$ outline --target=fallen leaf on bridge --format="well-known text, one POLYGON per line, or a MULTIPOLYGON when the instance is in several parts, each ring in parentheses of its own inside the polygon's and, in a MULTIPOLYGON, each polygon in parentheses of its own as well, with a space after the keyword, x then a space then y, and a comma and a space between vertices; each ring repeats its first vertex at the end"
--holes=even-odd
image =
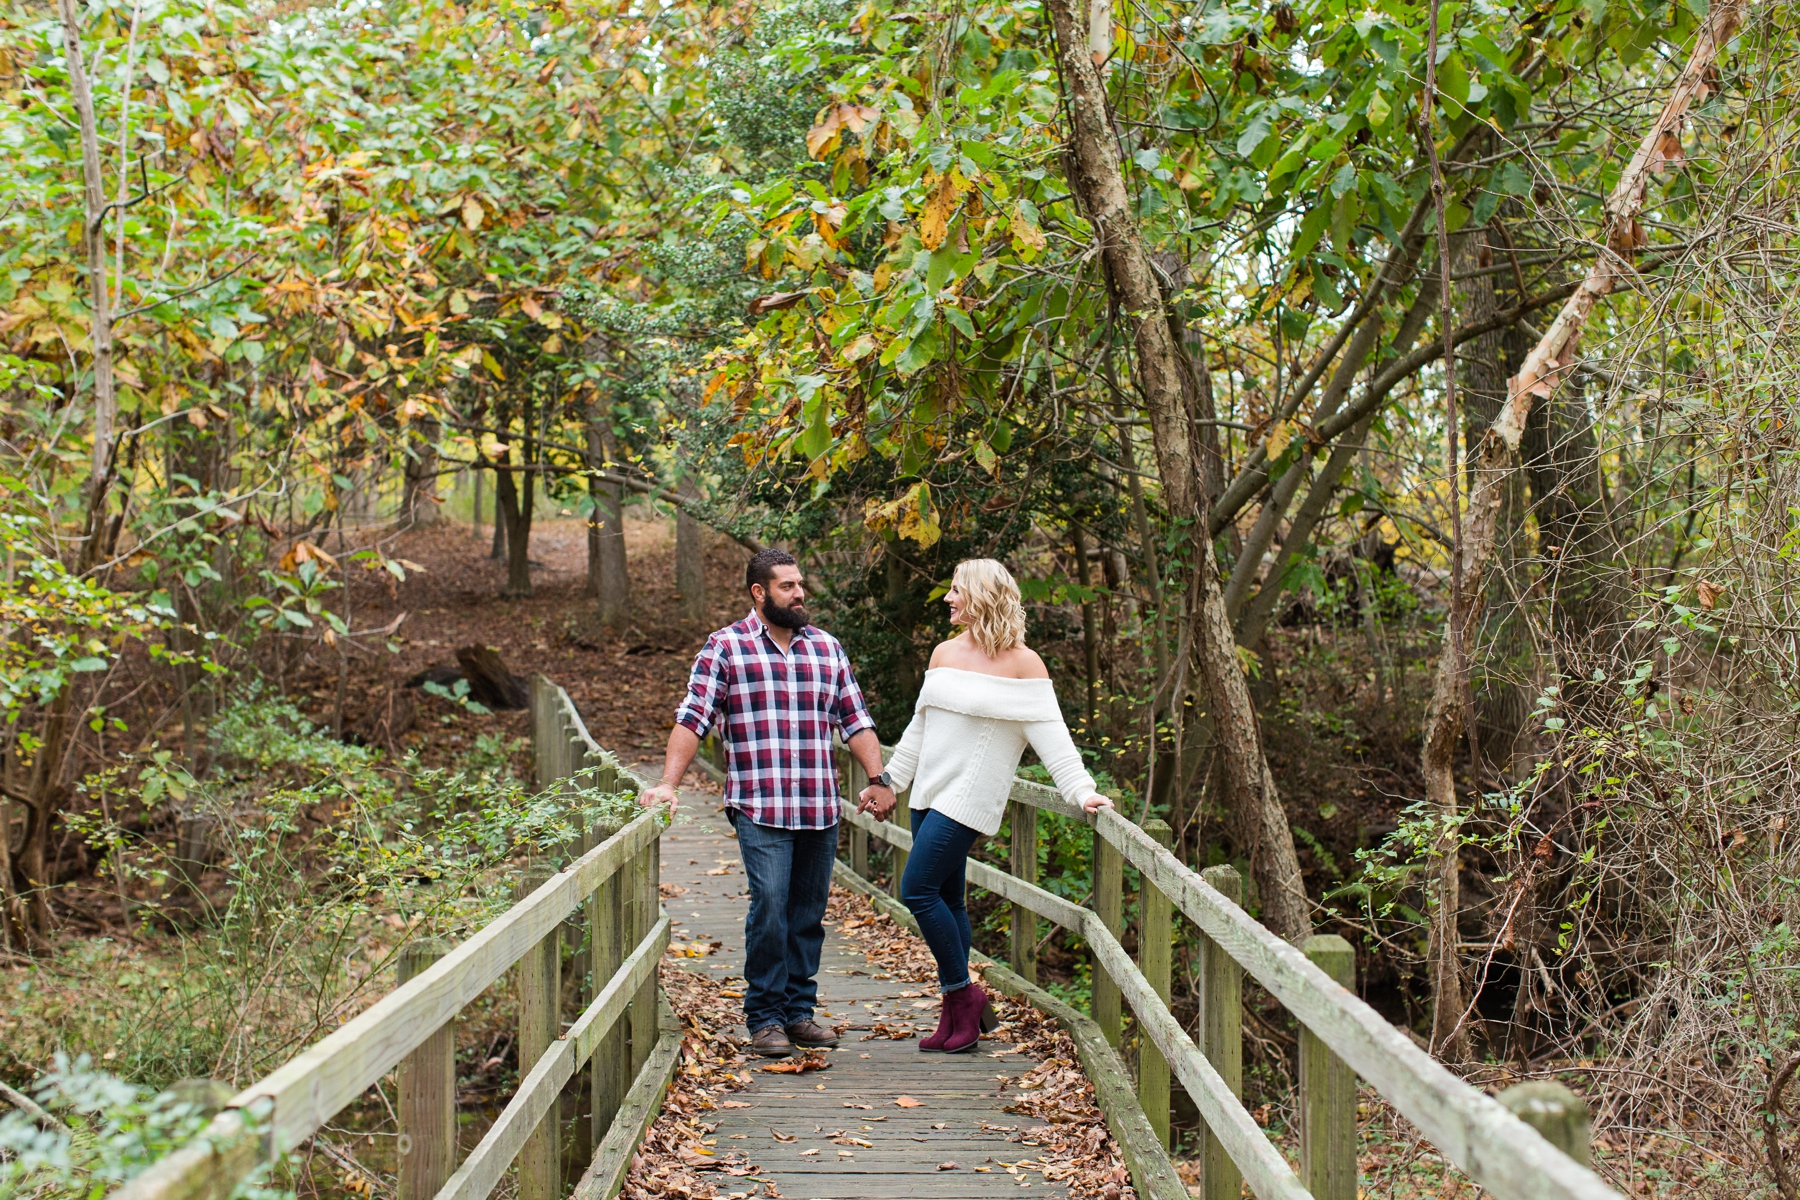
POLYGON ((797 1058, 791 1058, 764 1065, 759 1069, 765 1072, 803 1074, 808 1072, 830 1069, 832 1064, 824 1055, 816 1051, 810 1050, 797 1058))
POLYGON ((893 1102, 897 1105, 904 1108, 914 1108, 923 1106, 923 1102, 907 1095, 901 1095, 893 1102))

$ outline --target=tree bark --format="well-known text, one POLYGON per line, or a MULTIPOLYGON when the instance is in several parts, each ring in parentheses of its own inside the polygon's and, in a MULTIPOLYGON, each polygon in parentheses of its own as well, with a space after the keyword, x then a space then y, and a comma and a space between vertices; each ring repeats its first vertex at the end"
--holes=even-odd
POLYGON ((402 508, 406 521, 415 526, 434 524, 440 519, 437 485, 438 458, 436 449, 439 427, 435 420, 420 422, 417 445, 408 445, 404 462, 404 482, 402 508))
POLYGON ((74 0, 58 0, 70 92, 77 110, 82 154, 84 186, 83 226, 90 291, 90 334, 94 373, 95 409, 93 432, 92 476, 97 479, 105 475, 110 462, 117 406, 113 365, 113 341, 104 226, 107 207, 93 97, 86 72, 80 33, 80 19, 74 0))
MULTIPOLYGON (((630 587, 623 521, 623 488, 617 483, 590 476, 590 491, 594 504, 589 527, 589 590, 597 598, 599 619, 604 624, 615 629, 625 624, 630 615, 630 587)), ((611 434, 603 425, 603 414, 590 414, 588 441, 590 457, 598 457, 594 468, 601 469, 614 460, 611 434)))
POLYGON ((1163 502, 1173 520, 1186 528, 1190 540, 1187 601, 1194 624, 1193 662, 1208 694, 1225 763, 1231 811, 1250 853, 1265 922, 1282 937, 1295 942, 1311 934, 1310 911, 1290 830, 1262 749, 1256 718, 1224 606, 1209 527, 1209 502, 1202 487, 1183 386, 1182 349, 1171 336, 1165 301, 1133 212, 1122 174, 1103 86, 1089 53, 1088 28, 1072 0, 1051 0, 1050 9, 1071 121, 1073 159, 1070 182, 1092 223, 1110 286, 1132 327, 1137 355, 1137 387, 1143 396, 1153 435, 1163 502))
POLYGON ((508 564, 508 580, 501 593, 506 598, 525 598, 532 594, 528 559, 530 523, 535 491, 535 478, 529 471, 521 472, 525 476, 523 489, 516 483, 514 473, 507 461, 511 453, 510 448, 496 465, 496 523, 498 547, 506 556, 508 564))
MULTIPOLYGON (((683 506, 676 509, 676 582, 682 620, 701 623, 706 616, 705 575, 705 531, 701 523, 683 506)), ((698 489, 689 481, 682 484, 682 491, 688 497, 698 499, 698 489)))
MULTIPOLYGON (((1469 460, 1470 492, 1462 527, 1459 569, 1463 601, 1446 628, 1426 716, 1421 756, 1428 803, 1442 814, 1456 813, 1453 758, 1467 719, 1459 647, 1466 645, 1482 616, 1486 574, 1494 558, 1497 531, 1521 439, 1536 398, 1550 398, 1556 385, 1570 374, 1582 330, 1593 307, 1633 270, 1629 258, 1639 242, 1637 222, 1651 172, 1667 159, 1678 158, 1679 134, 1686 109, 1709 90, 1705 77, 1720 47, 1730 38, 1740 19, 1739 4, 1726 0, 1713 8, 1657 121, 1645 135, 1606 203, 1600 255, 1508 386, 1508 398, 1469 460)), ((1447 1027, 1443 1016, 1434 1016, 1433 1047, 1456 1044, 1463 1018, 1458 1010, 1447 1027)), ((1455 957, 1453 951, 1432 955, 1433 987, 1450 986, 1444 961, 1455 957)), ((1433 937, 1454 946, 1455 913, 1450 911, 1433 937)), ((1444 855, 1446 884, 1457 858, 1453 852, 1444 855)))

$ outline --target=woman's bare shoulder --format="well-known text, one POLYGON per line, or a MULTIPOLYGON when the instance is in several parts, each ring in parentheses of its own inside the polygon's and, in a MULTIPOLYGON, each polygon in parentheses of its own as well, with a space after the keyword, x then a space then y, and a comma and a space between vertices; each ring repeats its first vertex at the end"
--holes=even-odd
POLYGON ((959 636, 939 643, 935 646, 929 661, 929 668, 954 667, 959 664, 963 656, 962 644, 966 638, 959 636))
POLYGON ((1006 652, 1002 657, 1009 667, 1013 677, 1024 679, 1049 679, 1049 673, 1045 664, 1036 651, 1021 645, 1006 652))

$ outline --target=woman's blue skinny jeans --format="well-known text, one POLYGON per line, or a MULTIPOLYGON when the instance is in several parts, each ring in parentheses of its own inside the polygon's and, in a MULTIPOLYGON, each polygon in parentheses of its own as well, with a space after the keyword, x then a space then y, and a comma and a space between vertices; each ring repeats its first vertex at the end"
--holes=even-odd
POLYGON ((931 809, 911 809, 913 843, 901 881, 901 899, 916 919, 922 934, 937 961, 941 992, 947 994, 970 984, 968 964, 973 934, 965 903, 965 865, 968 851, 980 833, 931 809))

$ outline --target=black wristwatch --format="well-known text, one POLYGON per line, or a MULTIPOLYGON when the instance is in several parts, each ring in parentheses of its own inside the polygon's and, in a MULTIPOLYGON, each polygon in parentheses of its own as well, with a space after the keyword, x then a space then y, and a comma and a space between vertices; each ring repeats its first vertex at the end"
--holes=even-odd
POLYGON ((892 792, 894 789, 889 773, 885 770, 872 779, 871 783, 880 785, 887 788, 892 792))

